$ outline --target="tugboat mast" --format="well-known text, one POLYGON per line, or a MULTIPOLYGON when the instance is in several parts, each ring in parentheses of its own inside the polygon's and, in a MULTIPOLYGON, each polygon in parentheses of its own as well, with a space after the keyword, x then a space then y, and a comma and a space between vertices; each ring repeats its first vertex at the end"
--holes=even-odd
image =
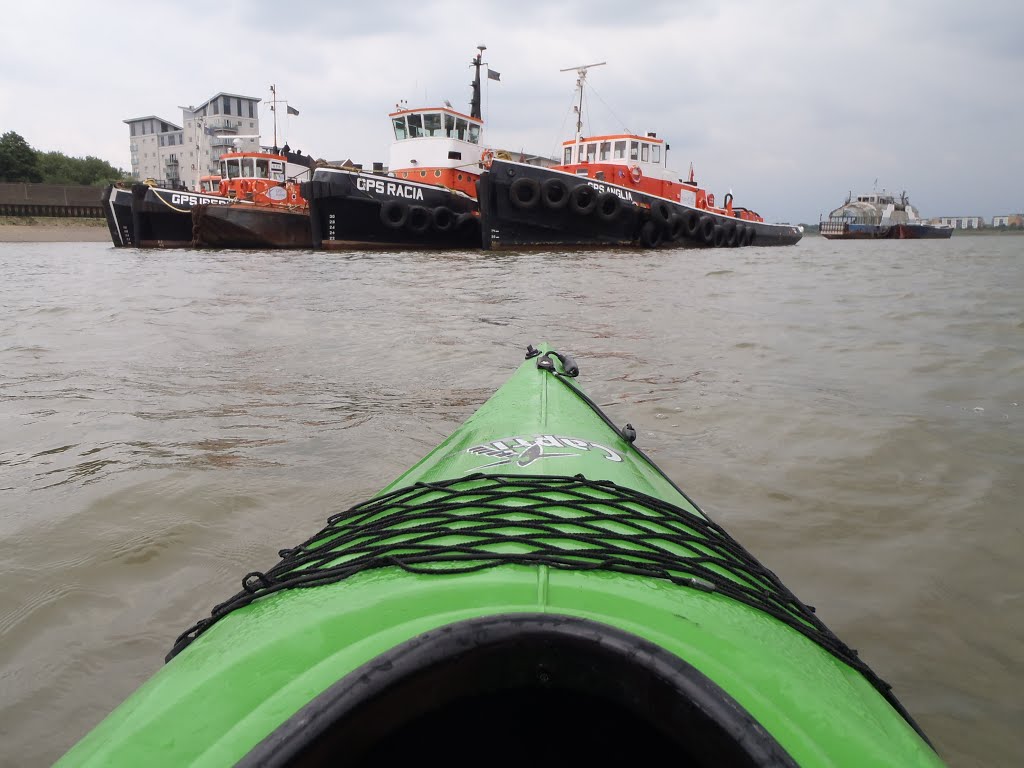
POLYGON ((482 54, 486 47, 485 45, 477 45, 478 53, 471 63, 475 70, 475 75, 474 80, 471 84, 472 92, 470 116, 477 119, 482 119, 481 104, 481 89, 480 70, 482 62, 482 54))
POLYGON ((576 133, 576 142, 579 143, 582 136, 582 119, 583 91, 587 72, 589 68, 603 65, 607 62, 601 62, 562 69, 561 72, 576 71, 578 76, 576 83, 579 95, 579 102, 575 109, 577 114, 576 133))

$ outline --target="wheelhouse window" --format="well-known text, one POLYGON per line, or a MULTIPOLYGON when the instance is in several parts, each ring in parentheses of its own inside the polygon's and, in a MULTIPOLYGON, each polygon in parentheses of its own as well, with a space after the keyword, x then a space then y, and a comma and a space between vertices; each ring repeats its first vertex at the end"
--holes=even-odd
POLYGON ((613 159, 625 159, 626 141, 614 141, 613 159))
POLYGON ((634 161, 639 159, 639 154, 638 156, 639 149, 639 143, 633 140, 630 144, 630 150, 629 159, 634 161))
POLYGON ((442 121, 440 113, 427 113, 423 115, 425 135, 431 137, 439 137, 443 136, 442 129, 442 121))
POLYGON ((650 159, 649 155, 650 145, 644 142, 641 146, 641 161, 648 162, 650 159))
POLYGON ((225 178, 232 179, 238 178, 242 176, 240 164, 238 159, 221 160, 221 176, 225 178))
POLYGON ((393 124, 396 140, 403 140, 408 137, 408 133, 406 123, 406 115, 393 118, 393 124))
POLYGON ((418 138, 424 136, 423 127, 423 114, 409 114, 407 119, 408 121, 409 138, 418 138))
POLYGON ((602 142, 600 145, 599 156, 600 161, 608 161, 610 158, 611 146, 611 142, 602 142))
POLYGON ((661 163, 661 145, 652 145, 651 153, 652 151, 651 161, 654 163, 661 163))
POLYGON ((471 143, 478 144, 480 137, 480 127, 478 124, 470 123, 469 126, 469 140, 471 143))
POLYGON ((463 118, 456 118, 456 138, 463 141, 467 141, 468 121, 463 118))
POLYGON ((269 160, 265 159, 256 159, 256 178, 269 178, 269 160))
POLYGON ((271 160, 269 164, 270 172, 270 178, 276 181, 283 182, 285 181, 285 166, 283 161, 279 160, 271 160))
POLYGON ((597 144, 595 143, 591 143, 586 146, 586 159, 588 163, 596 162, 597 144))
POLYGON ((455 133, 455 116, 448 114, 444 114, 445 134, 448 138, 456 138, 455 133))
POLYGON ((564 155, 563 164, 568 165, 572 163, 572 153, 573 147, 569 146, 564 149, 564 155))

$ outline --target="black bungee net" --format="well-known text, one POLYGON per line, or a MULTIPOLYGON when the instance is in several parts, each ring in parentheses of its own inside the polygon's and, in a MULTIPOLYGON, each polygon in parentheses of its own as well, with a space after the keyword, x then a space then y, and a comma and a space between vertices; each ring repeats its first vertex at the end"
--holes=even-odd
MULTIPOLYGON (((267 571, 247 573, 238 592, 178 637, 166 658, 168 662, 226 614, 278 591, 331 584, 372 569, 397 568, 416 574, 453 575, 513 564, 579 571, 605 571, 663 580, 707 593, 716 593, 761 611, 804 635, 838 659, 861 673, 927 742, 927 738, 892 692, 890 687, 816 616, 813 607, 803 603, 720 526, 707 518, 695 503, 634 444, 630 447, 692 504, 698 515, 657 498, 607 481, 589 480, 582 475, 568 476, 478 473, 436 482, 419 482, 367 500, 329 518, 326 527, 300 545, 279 551, 280 561, 267 571)), ((530 345, 526 354, 580 397, 623 439, 632 444, 636 434, 631 425, 619 430, 587 395, 570 382, 579 372, 572 357, 552 352, 541 354, 530 345), (551 359, 552 354, 562 363, 560 372, 551 359)))

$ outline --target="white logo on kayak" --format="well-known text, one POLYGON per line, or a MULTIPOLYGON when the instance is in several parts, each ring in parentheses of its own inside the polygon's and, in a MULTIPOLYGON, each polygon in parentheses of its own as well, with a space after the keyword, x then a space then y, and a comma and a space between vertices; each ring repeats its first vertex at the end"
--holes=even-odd
POLYGON ((623 460, 619 453, 599 443, 570 437, 549 435, 540 435, 533 438, 517 437, 506 438, 470 447, 466 452, 483 457, 488 457, 494 460, 476 469, 513 464, 519 467, 526 467, 542 459, 579 456, 596 450, 604 459, 614 462, 619 462, 623 460))

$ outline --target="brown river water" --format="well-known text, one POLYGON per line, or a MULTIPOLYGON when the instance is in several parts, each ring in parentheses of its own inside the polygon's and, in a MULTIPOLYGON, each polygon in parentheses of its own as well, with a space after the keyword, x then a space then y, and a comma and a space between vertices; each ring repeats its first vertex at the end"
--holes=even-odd
POLYGON ((580 362, 580 383, 617 423, 636 426, 638 444, 710 514, 770 568, 885 679, 952 766, 1018 766, 1024 745, 1024 236, 956 236, 951 241, 835 242, 808 236, 797 247, 679 251, 380 253, 135 251, 97 243, 0 243, 0 741, 2 766, 49 765, 161 666, 175 636, 236 590, 244 573, 276 563, 276 551, 316 532, 330 514, 371 496, 445 437, 508 378, 528 345, 548 341, 580 362))

